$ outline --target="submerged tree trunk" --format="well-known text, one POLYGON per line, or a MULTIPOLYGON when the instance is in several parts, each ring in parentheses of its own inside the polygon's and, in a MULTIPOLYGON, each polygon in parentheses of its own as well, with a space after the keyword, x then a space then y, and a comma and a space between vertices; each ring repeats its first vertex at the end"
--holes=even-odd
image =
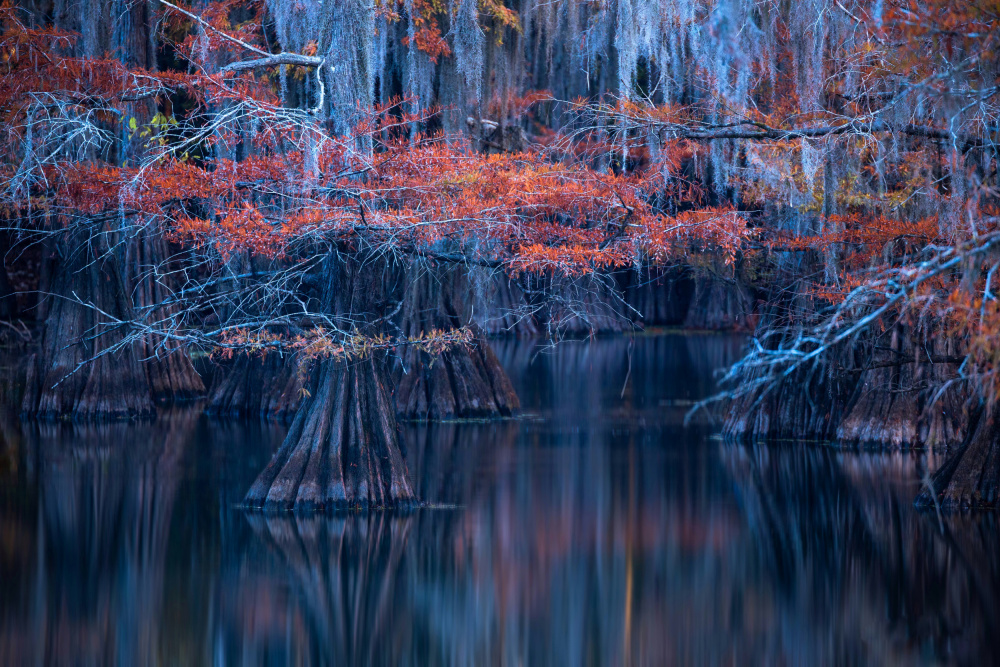
POLYGON ((257 415, 269 419, 288 419, 294 416, 301 402, 304 377, 298 366, 298 360, 293 356, 273 353, 262 356, 242 354, 234 359, 221 363, 216 375, 218 379, 213 385, 206 410, 209 414, 223 416, 238 416, 257 415))
POLYGON ((849 409, 837 430, 838 440, 845 443, 872 444, 897 447, 925 446, 932 447, 951 447, 962 443, 968 431, 967 391, 966 384, 949 386, 939 394, 939 390, 947 381, 957 377, 957 363, 937 363, 934 359, 958 357, 953 340, 929 338, 915 345, 912 330, 899 324, 891 331, 888 347, 880 346, 876 340, 865 346, 864 363, 871 368, 864 370, 849 409))
POLYGON ((424 336, 434 331, 449 331, 468 326, 473 333, 473 343, 467 346, 457 346, 435 355, 411 346, 406 347, 401 354, 403 372, 396 394, 396 404, 401 417, 413 419, 443 419, 509 416, 519 408, 519 402, 508 377, 479 327, 471 323, 468 311, 469 285, 460 268, 414 262, 410 267, 402 319, 403 334, 409 338, 424 336))
POLYGON ((989 405, 984 410, 975 427, 962 447, 956 451, 932 477, 929 486, 917 499, 917 504, 924 507, 939 506, 948 509, 992 509, 1000 505, 1000 410, 994 405, 989 405))
POLYGON ((741 284, 739 278, 724 279, 712 274, 694 277, 694 289, 684 321, 684 327, 690 329, 720 330, 733 329, 752 329, 753 313, 753 298, 745 286, 741 284))
MULTIPOLYGON (((129 262, 129 273, 133 283, 132 296, 135 308, 143 313, 148 321, 163 322, 177 315, 178 307, 169 305, 159 306, 168 302, 171 294, 169 286, 177 281, 169 274, 169 251, 166 241, 157 230, 143 230, 130 245, 129 262)), ((185 400, 201 396, 206 392, 202 379, 195 369, 187 352, 175 341, 149 335, 142 339, 137 350, 145 368, 149 385, 154 399, 161 400, 185 400)))
MULTIPOLYGON (((348 508, 403 508, 416 503, 400 448, 385 352, 375 351, 356 359, 324 358, 313 363, 306 392, 284 442, 248 492, 245 502, 248 507, 274 511, 309 511, 348 508)), ((395 268, 372 256, 331 253, 323 267, 324 309, 361 336, 379 335, 385 329, 385 315, 394 290, 395 268)))
POLYGON ((347 362, 327 360, 318 363, 309 387, 309 394, 302 402, 283 444, 248 492, 245 502, 248 506, 268 511, 406 507, 415 502, 398 442, 394 405, 391 400, 384 360, 373 355, 364 360, 347 362))
POLYGON ((689 311, 695 285, 693 280, 680 269, 662 269, 654 267, 643 267, 637 270, 629 271, 619 277, 624 287, 625 301, 635 311, 633 319, 645 326, 679 326, 683 324, 689 311))
POLYGON ((127 322, 132 312, 120 262, 108 241, 109 233, 104 230, 81 229, 62 233, 58 242, 57 265, 52 272, 50 304, 40 347, 30 364, 22 408, 22 415, 46 419, 70 416, 75 419, 116 419, 152 415, 153 405, 146 373, 132 345, 118 347, 129 333, 124 326, 109 324, 103 313, 127 322))

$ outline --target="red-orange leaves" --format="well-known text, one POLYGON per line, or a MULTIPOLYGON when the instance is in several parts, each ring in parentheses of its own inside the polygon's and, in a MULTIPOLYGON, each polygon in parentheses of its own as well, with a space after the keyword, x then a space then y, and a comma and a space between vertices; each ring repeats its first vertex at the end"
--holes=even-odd
POLYGON ((184 216, 175 220, 175 237, 213 245, 223 259, 227 259, 232 253, 251 248, 257 253, 269 256, 274 256, 280 253, 283 247, 281 237, 260 211, 249 204, 245 203, 233 209, 219 212, 215 220, 211 221, 184 216))

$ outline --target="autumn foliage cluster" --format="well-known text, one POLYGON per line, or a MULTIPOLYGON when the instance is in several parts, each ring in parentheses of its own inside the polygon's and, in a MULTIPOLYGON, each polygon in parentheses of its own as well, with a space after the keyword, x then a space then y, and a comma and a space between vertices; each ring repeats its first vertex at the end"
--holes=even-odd
MULTIPOLYGON (((875 326, 888 330, 894 317, 922 318, 964 340, 986 374, 995 353, 986 344, 996 320, 991 243, 996 231, 998 9, 994 3, 900 0, 885 3, 627 2, 546 2, 515 8, 499 0, 348 2, 332 8, 318 4, 235 0, 189 5, 162 2, 140 39, 126 35, 101 53, 81 42, 90 39, 7 0, 2 7, 3 213, 15 228, 52 230, 96 222, 118 231, 154 229, 182 248, 195 267, 185 277, 210 283, 234 256, 262 256, 302 266, 330 247, 436 258, 518 275, 579 275, 718 256, 732 280, 757 280, 760 295, 790 279, 782 256, 812 256, 800 290, 819 304, 810 325, 826 326, 808 345, 833 345, 867 311, 892 304, 875 326), (158 44, 156 55, 138 42, 158 44)), ((171 333, 209 346, 248 324, 234 321, 210 334, 179 330, 193 321, 174 319, 171 333)), ((256 327, 266 329, 268 314, 255 313, 256 327)))
MULTIPOLYGON (((252 63, 267 47, 262 3, 212 3, 196 13, 164 3, 163 38, 187 67, 155 70, 130 65, 124 57, 78 55, 79 35, 56 27, 34 27, 39 21, 9 2, 0 7, 5 72, 0 80, 0 103, 6 128, 3 209, 14 227, 53 230, 97 222, 109 230, 154 229, 204 263, 222 266, 238 255, 282 259, 305 266, 324 248, 376 248, 381 252, 431 257, 498 269, 513 277, 526 273, 574 275, 677 260, 692 252, 716 252, 731 264, 749 232, 743 215, 728 203, 667 214, 657 202, 686 186, 664 178, 662 169, 596 169, 594 161, 542 147, 500 153, 479 151, 467 137, 432 131, 434 110, 415 113, 409 97, 355 110, 350 128, 334 133, 323 106, 327 87, 322 80, 302 81, 303 67, 252 63), (298 77, 305 104, 295 109, 282 101, 283 88, 298 77), (210 50, 215 68, 197 56, 210 50)), ((449 55, 437 23, 444 6, 422 1, 411 8, 415 41, 432 59, 449 55)), ((212 333, 171 330, 206 345, 234 346, 236 323, 212 333)), ((479 12, 499 29, 515 25, 517 15, 500 3, 485 2, 479 12)), ((382 5, 378 11, 398 21, 392 6, 382 5)))

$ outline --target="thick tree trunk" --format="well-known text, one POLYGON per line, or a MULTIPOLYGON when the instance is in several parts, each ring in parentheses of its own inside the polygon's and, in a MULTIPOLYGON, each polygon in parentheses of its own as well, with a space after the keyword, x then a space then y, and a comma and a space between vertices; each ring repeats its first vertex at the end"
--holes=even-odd
POLYGON ((684 327, 690 329, 717 330, 740 329, 752 329, 753 299, 747 289, 736 279, 724 280, 713 275, 696 276, 694 290, 684 322, 684 327))
POLYGON ((644 267, 620 276, 620 280, 624 286, 625 299, 629 306, 636 311, 634 315, 635 320, 645 326, 679 326, 683 324, 688 314, 695 286, 694 282, 680 270, 666 270, 653 267, 644 267))
POLYGON ((965 384, 950 386, 938 396, 939 389, 949 380, 957 377, 957 364, 933 362, 934 358, 953 358, 958 355, 954 341, 947 339, 929 339, 914 345, 912 330, 900 324, 891 331, 888 349, 879 349, 877 345, 865 346, 872 349, 863 362, 875 367, 864 371, 848 411, 837 430, 837 437, 841 442, 899 447, 923 446, 948 448, 962 443, 968 431, 967 393, 965 384))
POLYGON ((303 400, 283 444, 248 492, 245 502, 250 507, 273 511, 307 511, 352 508, 366 509, 407 507, 415 502, 398 442, 394 405, 391 399, 384 360, 371 356, 364 360, 348 362, 325 360, 318 363, 309 386, 309 395, 303 400))
POLYGON ((511 383, 486 339, 474 324, 475 333, 474 343, 467 347, 457 347, 433 357, 425 352, 413 349, 403 353, 407 371, 401 378, 396 395, 398 411, 401 417, 409 419, 425 419, 484 418, 510 416, 521 406, 511 383))
POLYGON ((823 371, 812 372, 801 372, 781 381, 779 386, 763 394, 759 391, 751 392, 733 401, 729 408, 723 427, 723 434, 738 440, 769 439, 781 438, 826 440, 833 438, 838 424, 843 414, 848 397, 853 390, 853 382, 848 378, 823 378, 823 371))
POLYGON ((30 365, 22 407, 22 415, 46 419, 70 416, 75 419, 117 419, 152 415, 153 405, 146 373, 132 345, 114 349, 129 334, 124 327, 109 325, 99 310, 113 317, 128 321, 132 312, 120 263, 108 242, 108 233, 90 233, 104 230, 77 230, 60 234, 58 258, 59 265, 52 273, 50 305, 40 348, 30 365))
MULTIPOLYGON (((771 439, 778 438, 830 440, 834 437, 858 382, 858 375, 840 372, 847 359, 837 358, 801 369, 789 377, 778 380, 753 374, 743 379, 743 384, 757 387, 730 402, 723 426, 723 434, 737 440, 771 439)), ((806 303, 792 304, 774 304, 763 316, 757 328, 757 337, 769 346, 779 339, 768 335, 772 329, 781 326, 792 309, 800 311, 811 306, 806 303)), ((792 336, 796 332, 788 331, 785 335, 792 336)))
MULTIPOLYGON (((826 354, 823 359, 779 380, 776 386, 748 393, 731 402, 723 432, 735 438, 787 438, 834 440, 846 446, 860 445, 896 448, 920 447, 951 448, 963 442, 969 431, 968 384, 951 382, 958 377, 956 359, 961 357, 960 345, 953 339, 927 336, 905 324, 897 324, 881 336, 872 333, 826 354)), ((760 340, 776 340, 776 336, 767 337, 783 323, 811 312, 809 303, 770 308, 757 330, 760 340)), ((745 377, 744 384, 753 384, 758 377, 745 377)), ((787 329, 783 336, 793 336, 797 332, 787 329)))
MULTIPOLYGON (((145 315, 148 321, 163 322, 178 314, 176 305, 157 306, 169 301, 171 294, 170 285, 176 281, 169 272, 169 251, 166 241, 157 230, 143 230, 130 246, 128 270, 133 284, 132 295, 134 307, 145 315)), ((201 396, 206 392, 202 379, 195 369, 187 352, 176 342, 151 335, 143 338, 137 349, 146 371, 148 382, 155 400, 186 400, 201 396)))
POLYGON ((487 335, 513 335, 519 337, 533 337, 539 334, 539 325, 536 318, 535 309, 531 308, 523 291, 518 283, 503 274, 499 274, 495 279, 491 280, 491 293, 476 306, 476 320, 487 335))
POLYGON ((962 447, 955 452, 933 476, 930 482, 930 489, 924 491, 917 499, 917 505, 925 507, 938 506, 948 509, 996 508, 1000 503, 1000 410, 994 404, 985 408, 975 427, 962 447))
POLYGON ((611 279, 605 276, 587 276, 580 278, 559 278, 543 286, 538 295, 544 305, 541 313, 547 333, 552 336, 570 335, 575 336, 624 332, 633 329, 631 318, 626 315, 628 308, 623 297, 611 279))
POLYGON ((267 419, 287 420, 294 416, 301 402, 304 377, 299 368, 297 359, 290 355, 269 354, 264 356, 250 355, 241 355, 230 361, 223 362, 216 373, 217 379, 210 394, 207 409, 208 414, 223 416, 237 416, 258 415, 267 419))
POLYGON ((460 269, 449 266, 437 266, 421 262, 411 264, 406 291, 402 325, 404 335, 412 339, 436 331, 451 331, 469 325, 474 333, 474 342, 467 346, 456 346, 435 356, 410 346, 404 349, 401 356, 403 371, 396 394, 397 411, 405 419, 424 419, 474 418, 508 416, 519 408, 519 402, 510 381, 481 330, 468 319, 469 285, 460 269))
MULTIPOLYGON (((305 377, 299 366, 299 358, 295 355, 272 352, 264 354, 238 354, 233 358, 200 365, 209 382, 207 413, 220 416, 259 416, 269 419, 287 420, 293 417, 300 404, 305 377)), ((260 296, 259 287, 265 279, 259 276, 287 264, 250 254, 238 254, 229 259, 227 269, 233 276, 234 285, 225 281, 216 286, 220 297, 221 322, 228 318, 255 317, 261 315, 255 302, 260 296)), ((318 297, 310 287, 304 287, 299 296, 311 301, 318 297)))
MULTIPOLYGON (((385 353, 376 351, 361 358, 344 359, 326 358, 314 362, 305 394, 283 444, 250 489, 245 500, 247 507, 272 511, 309 511, 348 508, 406 508, 415 502, 401 450, 385 353)), ((395 269, 383 260, 366 254, 352 255, 333 252, 325 262, 321 280, 324 287, 323 309, 342 322, 341 328, 351 327, 361 336, 382 334, 394 287, 395 269)))
POLYGON ((0 319, 5 320, 11 320, 16 318, 18 314, 17 302, 13 287, 9 279, 6 266, 10 249, 10 233, 4 230, 0 230, 0 319))

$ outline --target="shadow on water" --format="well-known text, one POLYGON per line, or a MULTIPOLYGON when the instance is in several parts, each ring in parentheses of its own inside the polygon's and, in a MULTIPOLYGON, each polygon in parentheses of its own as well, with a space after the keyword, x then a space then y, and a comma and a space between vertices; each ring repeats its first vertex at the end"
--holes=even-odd
POLYGON ((800 445, 741 447, 715 441, 707 419, 686 430, 681 424, 688 405, 714 390, 712 371, 740 353, 739 338, 675 335, 570 343, 550 351, 519 341, 500 341, 497 353, 511 375, 528 416, 518 420, 403 425, 406 456, 416 491, 432 506, 409 513, 302 517, 245 514, 237 503, 284 434, 282 426, 207 419, 195 409, 165 413, 149 424, 25 424, 0 420, 0 664, 302 664, 339 665, 919 664, 989 662, 998 628, 998 530, 994 516, 937 517, 916 513, 911 504, 924 469, 939 464, 925 455, 857 454, 800 445))

